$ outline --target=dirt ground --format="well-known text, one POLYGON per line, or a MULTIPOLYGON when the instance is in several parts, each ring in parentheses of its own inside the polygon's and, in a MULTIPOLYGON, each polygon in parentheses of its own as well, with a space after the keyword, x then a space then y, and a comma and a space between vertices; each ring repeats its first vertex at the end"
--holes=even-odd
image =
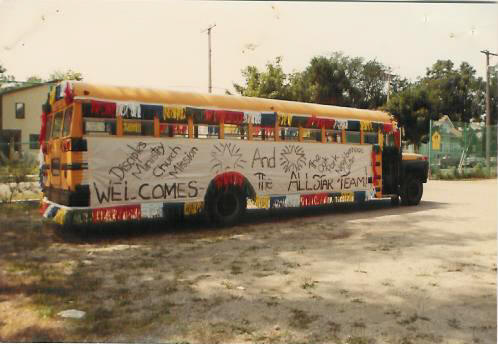
POLYGON ((172 226, 138 226, 80 233, 62 231, 41 222, 36 206, 3 206, 0 210, 0 341, 53 341, 233 343, 340 343, 355 344, 378 343, 496 343, 497 325, 496 280, 497 180, 476 181, 429 181, 421 205, 413 207, 393 207, 387 202, 374 202, 360 206, 271 212, 258 210, 249 211, 241 224, 233 228, 217 229, 193 222, 172 226), (63 319, 57 313, 69 309, 86 311, 84 319, 63 319))

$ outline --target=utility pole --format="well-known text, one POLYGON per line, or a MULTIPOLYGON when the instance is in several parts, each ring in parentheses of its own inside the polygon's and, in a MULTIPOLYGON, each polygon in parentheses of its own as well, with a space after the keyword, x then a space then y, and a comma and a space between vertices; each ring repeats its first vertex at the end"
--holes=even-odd
POLYGON ((389 102, 391 86, 391 78, 396 75, 394 73, 393 75, 391 68, 389 68, 387 72, 384 72, 384 73, 387 77, 387 96, 386 103, 389 102))
POLYGON ((387 75, 388 79, 387 90, 387 98, 386 102, 389 102, 390 92, 391 84, 391 80, 392 74, 388 73, 387 75))
POLYGON ((211 25, 207 28, 204 30, 200 32, 203 33, 207 31, 208 35, 208 92, 211 93, 212 93, 212 86, 211 67, 211 31, 216 25, 217 24, 212 24, 214 25, 211 25))
POLYGON ((491 133, 490 129, 491 123, 491 115, 490 92, 489 68, 489 55, 498 56, 497 54, 489 52, 488 50, 479 51, 486 55, 486 163, 488 175, 490 175, 490 137, 491 133))

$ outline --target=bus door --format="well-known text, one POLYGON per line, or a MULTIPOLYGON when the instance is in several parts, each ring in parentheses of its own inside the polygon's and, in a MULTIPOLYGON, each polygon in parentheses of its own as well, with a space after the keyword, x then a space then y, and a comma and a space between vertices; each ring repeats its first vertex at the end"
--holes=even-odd
POLYGON ((51 138, 49 143, 48 152, 49 161, 50 169, 50 187, 55 188, 61 188, 61 169, 62 165, 61 158, 62 147, 61 146, 62 142, 61 138, 62 134, 63 118, 63 112, 59 110, 54 116, 51 133, 51 138))
POLYGON ((384 143, 384 146, 382 150, 382 156, 383 166, 382 171, 383 193, 386 194, 398 194, 399 192, 398 188, 400 175, 401 159, 401 153, 400 148, 395 145, 394 135, 388 134, 384 143))

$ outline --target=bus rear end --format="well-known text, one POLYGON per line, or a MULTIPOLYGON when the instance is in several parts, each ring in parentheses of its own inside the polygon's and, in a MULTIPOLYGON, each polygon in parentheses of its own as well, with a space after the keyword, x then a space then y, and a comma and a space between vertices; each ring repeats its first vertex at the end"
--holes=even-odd
POLYGON ((42 184, 44 195, 41 208, 44 217, 53 219, 58 223, 63 224, 67 222, 70 212, 74 208, 89 207, 89 186, 85 183, 87 166, 86 161, 86 145, 82 135, 81 118, 81 104, 73 101, 72 92, 72 84, 66 81, 56 86, 53 86, 43 107, 42 124, 42 132, 43 138, 42 147, 44 159, 43 163, 42 184))

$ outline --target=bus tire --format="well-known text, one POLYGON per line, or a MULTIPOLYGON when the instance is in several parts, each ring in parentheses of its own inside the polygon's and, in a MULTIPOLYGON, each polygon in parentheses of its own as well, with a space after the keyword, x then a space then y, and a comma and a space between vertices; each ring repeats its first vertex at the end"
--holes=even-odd
POLYGON ((420 179, 412 175, 408 175, 405 182, 403 183, 401 195, 401 200, 403 205, 418 205, 422 197, 423 191, 423 185, 420 179))
POLYGON ((236 224, 245 211, 247 206, 247 199, 240 189, 233 187, 218 190, 214 195, 212 195, 208 201, 208 210, 210 218, 216 225, 223 226, 231 226, 236 224))

